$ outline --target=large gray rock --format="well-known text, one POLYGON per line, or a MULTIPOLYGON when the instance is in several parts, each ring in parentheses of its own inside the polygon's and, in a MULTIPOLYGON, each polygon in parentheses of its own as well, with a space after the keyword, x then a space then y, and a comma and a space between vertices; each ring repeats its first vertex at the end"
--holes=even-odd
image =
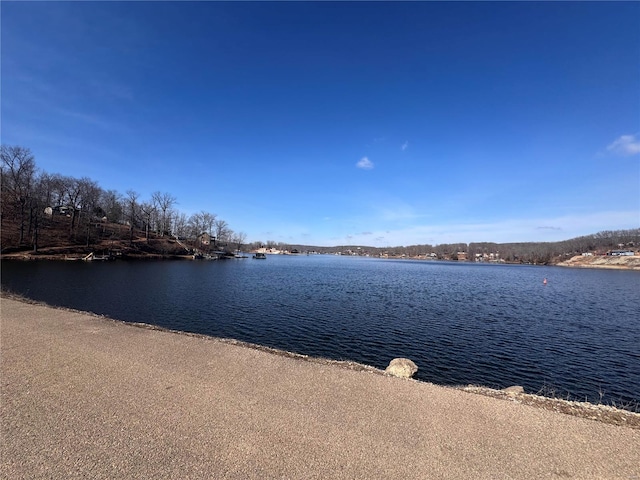
POLYGON ((410 378, 418 371, 418 367, 414 362, 409 359, 403 358, 396 358, 391 361, 389 365, 385 370, 386 374, 402 378, 410 378))

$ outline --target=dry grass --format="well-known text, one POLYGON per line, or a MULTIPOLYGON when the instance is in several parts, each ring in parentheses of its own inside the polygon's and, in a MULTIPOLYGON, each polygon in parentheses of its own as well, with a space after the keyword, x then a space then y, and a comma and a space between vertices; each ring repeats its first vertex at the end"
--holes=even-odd
POLYGON ((628 256, 583 256, 579 255, 558 264, 560 266, 586 268, 622 269, 640 270, 640 255, 628 256))
POLYGON ((640 414, 626 409, 634 406, 624 405, 617 406, 574 401, 534 394, 520 393, 512 393, 479 386, 467 386, 459 388, 464 391, 488 396, 548 410, 619 426, 626 426, 631 428, 640 429, 640 414))

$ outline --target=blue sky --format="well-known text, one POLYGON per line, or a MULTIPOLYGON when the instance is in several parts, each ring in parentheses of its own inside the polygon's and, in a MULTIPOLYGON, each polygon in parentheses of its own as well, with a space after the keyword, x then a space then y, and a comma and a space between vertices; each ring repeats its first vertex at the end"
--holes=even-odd
POLYGON ((92 178, 104 189, 136 190, 144 201, 155 191, 169 192, 178 199, 177 209, 188 214, 206 210, 227 221, 233 230, 246 233, 248 241, 276 241, 325 246, 351 244, 379 246, 485 241, 556 241, 605 230, 640 228, 640 3, 636 2, 371 2, 1 2, 1 142, 31 148, 39 167, 50 173, 92 178))

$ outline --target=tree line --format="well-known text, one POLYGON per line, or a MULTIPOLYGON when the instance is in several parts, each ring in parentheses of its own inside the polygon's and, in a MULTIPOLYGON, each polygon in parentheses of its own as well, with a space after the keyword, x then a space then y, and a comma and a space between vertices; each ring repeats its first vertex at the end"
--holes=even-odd
POLYGON ((640 245, 640 228, 624 230, 607 230, 593 234, 556 242, 533 242, 503 243, 481 242, 441 244, 436 245, 424 244, 390 247, 373 247, 362 245, 358 246, 350 245, 327 247, 292 244, 270 241, 265 246, 280 250, 332 254, 340 253, 345 254, 415 258, 431 258, 441 260, 489 261, 515 263, 538 264, 547 264, 556 263, 576 255, 589 252, 603 255, 612 250, 621 249, 637 250, 640 245))
POLYGON ((227 222, 213 213, 204 210, 188 216, 176 209, 177 198, 169 193, 157 191, 145 200, 135 190, 128 190, 123 194, 114 190, 105 190, 95 181, 86 177, 76 178, 59 174, 52 174, 38 169, 33 155, 29 149, 21 146, 1 145, 0 150, 0 229, 10 223, 18 226, 11 243, 19 248, 32 247, 37 252, 39 233, 49 218, 60 215, 68 218, 68 239, 75 241, 85 241, 87 245, 105 223, 116 223, 126 227, 130 242, 142 231, 148 243, 151 236, 162 237, 169 236, 196 242, 205 234, 208 238, 206 244, 221 247, 232 245, 239 249, 246 239, 246 234, 232 230, 227 222))
MULTIPOLYGON (((98 237, 104 238, 106 223, 114 223, 124 227, 130 242, 141 233, 148 243, 151 236, 177 238, 204 249, 229 247, 239 250, 245 245, 246 234, 232 230, 226 221, 205 210, 188 216, 176 209, 177 198, 169 193, 156 191, 145 201, 135 190, 128 190, 123 194, 113 190, 104 190, 93 180, 86 177, 78 178, 45 172, 38 169, 33 155, 27 147, 2 145, 0 153, 0 228, 3 240, 2 251, 6 251, 7 246, 22 249, 32 247, 34 251, 38 251, 40 230, 57 215, 67 218, 66 225, 68 240, 78 243, 83 241, 87 246, 98 237), (5 227, 9 224, 18 226, 9 243, 5 227), (203 234, 207 236, 207 242, 202 241, 203 234)), ((605 253, 609 250, 621 248, 637 249, 640 244, 640 228, 626 230, 610 230, 558 242, 482 243, 426 244, 380 248, 365 246, 320 247, 288 244, 272 241, 248 244, 249 249, 265 246, 281 250, 324 253, 353 252, 360 254, 414 257, 428 256, 439 259, 489 259, 510 262, 543 264, 555 262, 569 256, 586 252, 605 253)))

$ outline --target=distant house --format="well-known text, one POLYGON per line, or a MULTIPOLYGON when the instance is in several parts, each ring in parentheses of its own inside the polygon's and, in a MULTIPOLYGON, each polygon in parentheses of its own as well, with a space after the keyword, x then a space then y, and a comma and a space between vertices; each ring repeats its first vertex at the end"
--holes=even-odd
POLYGON ((630 250, 614 250, 610 252, 609 255, 614 256, 634 256, 634 252, 630 250))
POLYGON ((208 246, 211 242, 211 235, 205 232, 206 233, 201 233, 197 238, 198 242, 202 245, 208 246))
POLYGON ((61 205, 52 208, 52 214, 71 216, 71 215, 73 211, 73 207, 61 205))
POLYGON ((259 248, 254 252, 259 253, 280 254, 284 253, 284 252, 272 247, 269 248, 264 246, 259 248))

